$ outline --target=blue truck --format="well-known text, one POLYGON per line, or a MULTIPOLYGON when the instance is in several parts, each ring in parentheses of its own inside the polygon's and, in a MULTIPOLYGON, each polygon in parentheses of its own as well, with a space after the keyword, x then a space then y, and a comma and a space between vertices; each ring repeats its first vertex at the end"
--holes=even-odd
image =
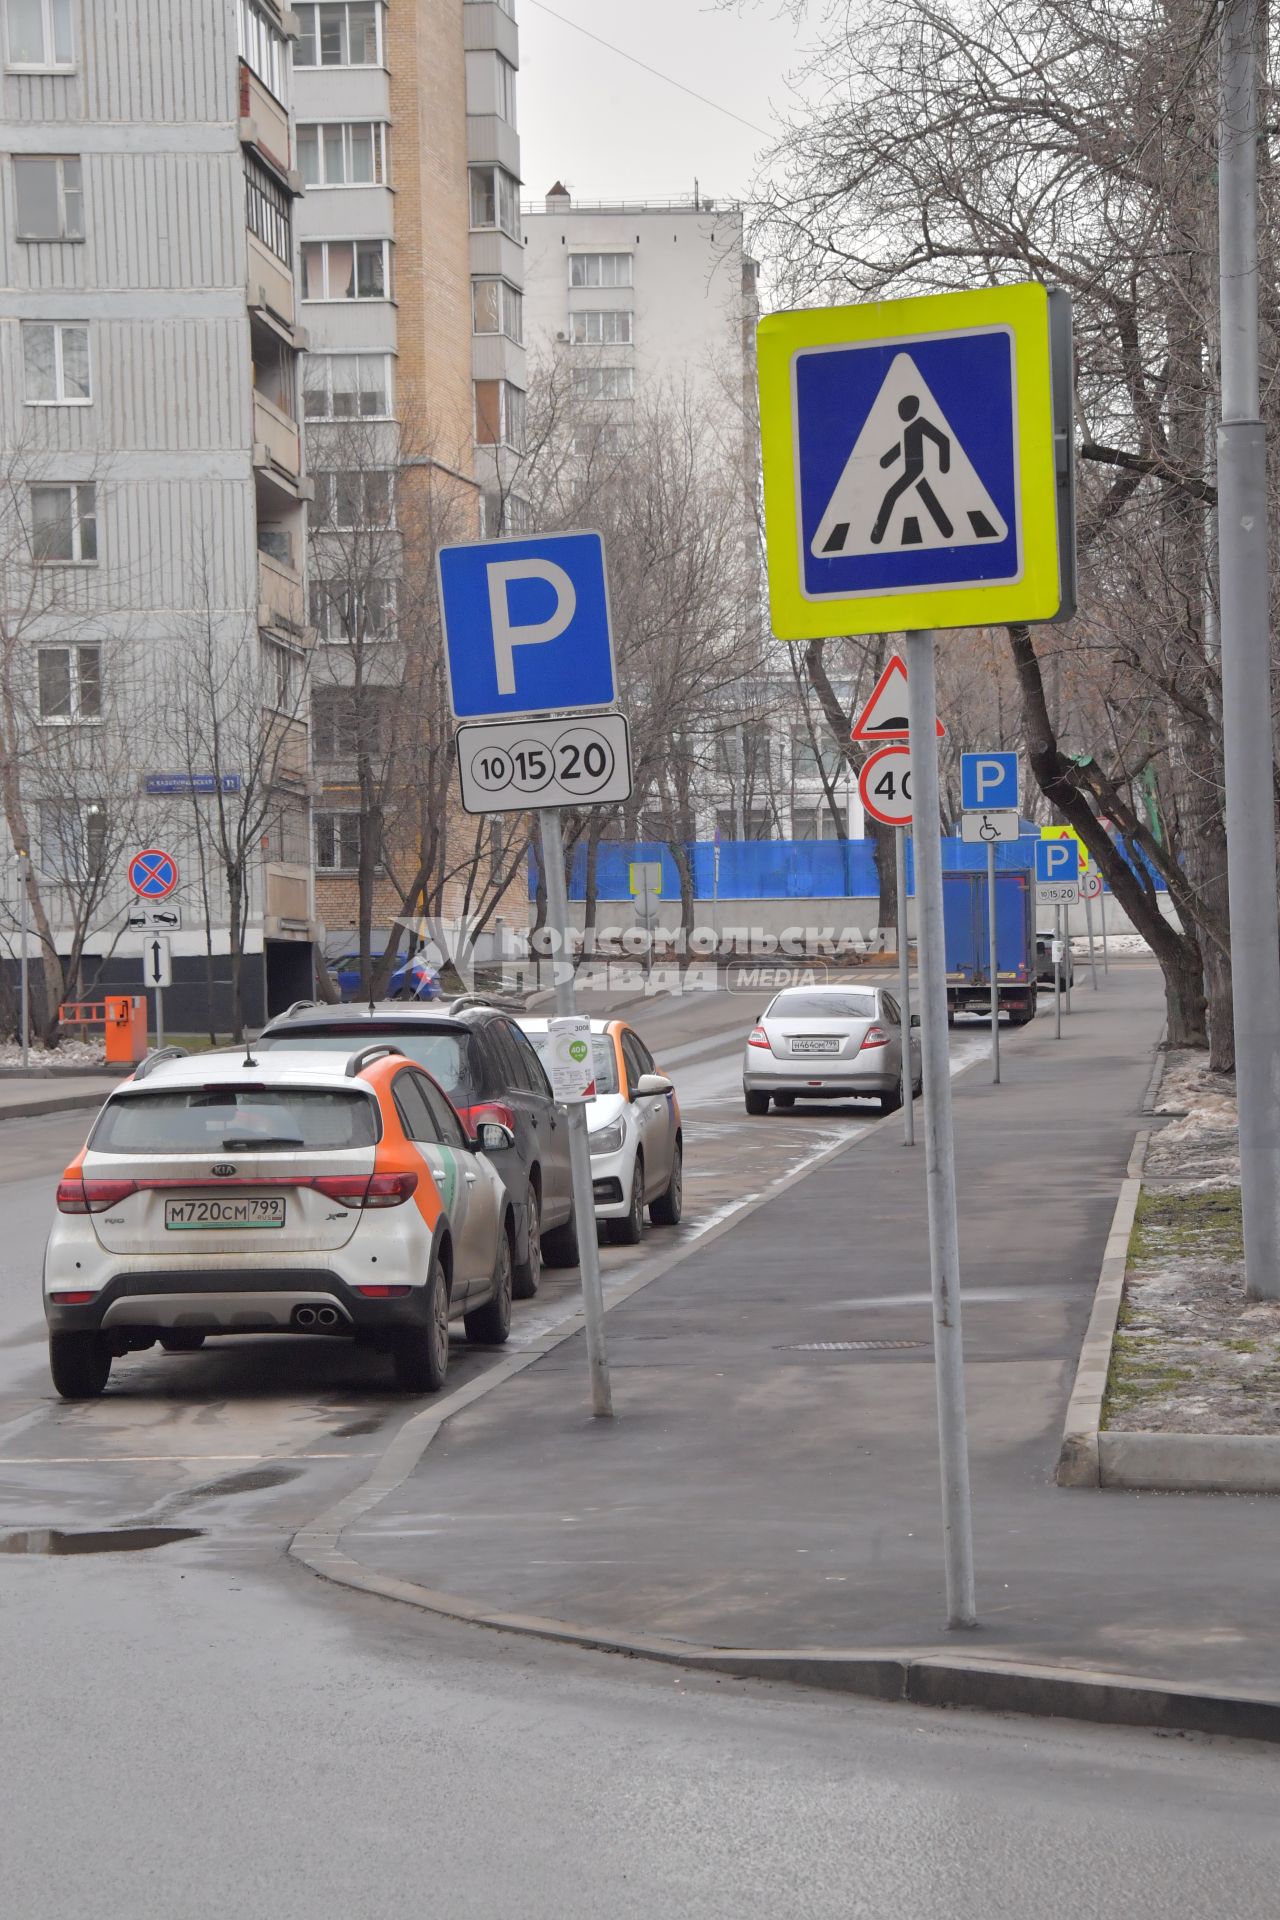
MULTIPOLYGON (((985 871, 956 871, 943 874, 945 946, 949 1021, 958 1011, 989 1013, 991 984, 988 929, 987 875, 985 871)), ((1024 1025, 1035 1016, 1037 1001, 1034 892, 1032 874, 1024 868, 996 872, 996 956, 999 1008, 1008 1014, 1011 1025, 1024 1025)))

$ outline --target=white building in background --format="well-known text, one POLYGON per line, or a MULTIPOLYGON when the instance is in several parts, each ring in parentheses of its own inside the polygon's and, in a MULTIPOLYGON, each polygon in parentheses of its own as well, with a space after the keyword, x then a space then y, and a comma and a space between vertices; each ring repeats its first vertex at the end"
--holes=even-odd
MULTIPOLYGON (((526 338, 534 363, 557 359, 568 367, 570 391, 616 421, 621 430, 646 397, 686 394, 715 418, 718 439, 740 461, 743 474, 744 542, 756 549, 754 498, 759 461, 755 387, 755 330, 759 312, 756 264, 746 248, 742 207, 696 193, 684 200, 601 203, 574 199, 558 181, 541 201, 524 203, 526 338)), ((771 715, 757 724, 727 726, 718 736, 698 824, 705 838, 837 838, 804 721, 779 720, 779 711, 794 708, 793 683, 783 660, 779 677, 760 703, 771 715)), ((835 779, 845 819, 860 828, 859 814, 848 810, 843 771, 819 724, 818 743, 835 779)))
POLYGON ((18 891, 16 854, 29 851, 41 911, 64 955, 78 926, 90 976, 101 959, 117 984, 140 979, 140 942, 125 934, 127 852, 156 844, 178 856, 170 1028, 206 1025, 206 904, 216 981, 227 981, 227 895, 205 831, 219 789, 234 808, 255 772, 241 763, 214 765, 207 724, 190 755, 174 722, 191 692, 188 651, 207 646, 225 669, 253 682, 285 738, 269 830, 255 836, 246 866, 249 906, 245 995, 249 1018, 310 988, 312 926, 306 736, 290 708, 306 642, 302 571, 305 485, 301 453, 293 221, 300 181, 293 169, 290 88, 295 17, 274 0, 135 0, 127 7, 90 0, 0 0, 0 594, 9 653, 11 715, 22 734, 21 764, 1 818, 0 957, 13 964, 18 891))

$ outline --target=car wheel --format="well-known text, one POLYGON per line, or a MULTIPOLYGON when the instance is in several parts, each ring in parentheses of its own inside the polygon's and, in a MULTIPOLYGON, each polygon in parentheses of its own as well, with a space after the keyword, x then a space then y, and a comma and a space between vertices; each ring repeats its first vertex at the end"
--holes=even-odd
POLYGON ((636 1245, 641 1242, 643 1231, 644 1201, 643 1197, 644 1177, 643 1160, 638 1154, 634 1168, 629 1210, 625 1217, 608 1221, 609 1238, 615 1245, 636 1245))
POLYGON ((679 1224, 682 1213, 683 1180, 682 1171, 682 1143, 677 1139, 674 1150, 671 1173, 668 1186, 649 1206, 649 1216, 653 1224, 663 1226, 674 1226, 679 1224))
POLYGON ((526 1258, 515 1265, 513 1275, 513 1298, 524 1299, 536 1297, 539 1288, 542 1262, 541 1220, 539 1196, 537 1186, 531 1181, 528 1186, 526 1209, 528 1249, 526 1258))
POLYGON ((80 1400, 98 1397, 107 1386, 113 1358, 106 1340, 96 1332, 62 1331, 49 1334, 49 1365, 53 1384, 61 1399, 80 1400))
POLYGON ((794 1108, 796 1096, 792 1094, 780 1094, 772 1096, 775 1109, 786 1111, 794 1108))
POLYGON ((510 1330, 513 1274, 513 1227, 509 1215, 500 1232, 493 1276, 494 1295, 484 1306, 464 1314, 464 1327, 468 1341, 475 1345, 500 1346, 506 1343, 510 1330))
POLYGON ((883 1093, 879 1096, 879 1110, 882 1115, 888 1115, 899 1109, 902 1104, 902 1096, 900 1084, 890 1091, 883 1093))
POLYGON ((204 1331, 179 1329, 160 1333, 159 1344, 166 1353, 184 1353, 199 1350, 203 1345, 206 1337, 204 1331))
POLYGON ((579 1249, 576 1223, 572 1217, 562 1225, 543 1234, 541 1245, 543 1259, 546 1265, 557 1268, 573 1267, 579 1263, 579 1249))
POLYGON ((748 1115, 759 1117, 768 1114, 770 1096, 767 1093, 753 1090, 744 1090, 744 1099, 745 1109, 748 1115))
POLYGON ((393 1352, 396 1381, 402 1390, 410 1393, 437 1392, 443 1386, 448 1366, 449 1316, 448 1284, 439 1250, 433 1254, 425 1292, 425 1316, 422 1324, 397 1331, 393 1352))

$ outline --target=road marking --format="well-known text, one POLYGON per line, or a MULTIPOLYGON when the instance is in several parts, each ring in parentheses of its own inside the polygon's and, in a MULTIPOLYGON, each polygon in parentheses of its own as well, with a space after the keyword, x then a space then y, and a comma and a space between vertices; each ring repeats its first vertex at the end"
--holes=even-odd
POLYGON ((341 1460, 379 1457, 376 1448, 353 1452, 253 1453, 239 1454, 189 1454, 77 1456, 0 1456, 0 1466, 28 1466, 128 1464, 230 1463, 285 1462, 296 1460, 341 1460))

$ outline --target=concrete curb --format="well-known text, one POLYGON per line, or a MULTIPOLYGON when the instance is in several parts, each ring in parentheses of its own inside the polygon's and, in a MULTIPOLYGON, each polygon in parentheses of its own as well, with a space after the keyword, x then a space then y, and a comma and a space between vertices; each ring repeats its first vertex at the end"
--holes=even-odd
POLYGON ((1141 1188, 1141 1172, 1151 1134, 1148 1128, 1137 1135, 1112 1219, 1092 1309, 1065 1418, 1063 1438, 1055 1476, 1058 1486, 1097 1488, 1101 1483, 1099 1434, 1103 1400, 1127 1266, 1128 1247, 1141 1188))
POLYGON ((96 1111, 103 1103, 115 1082, 105 1084, 101 1091, 67 1094, 34 1095, 13 1101, 6 1101, 0 1089, 0 1125, 5 1121, 80 1111, 96 1111))

